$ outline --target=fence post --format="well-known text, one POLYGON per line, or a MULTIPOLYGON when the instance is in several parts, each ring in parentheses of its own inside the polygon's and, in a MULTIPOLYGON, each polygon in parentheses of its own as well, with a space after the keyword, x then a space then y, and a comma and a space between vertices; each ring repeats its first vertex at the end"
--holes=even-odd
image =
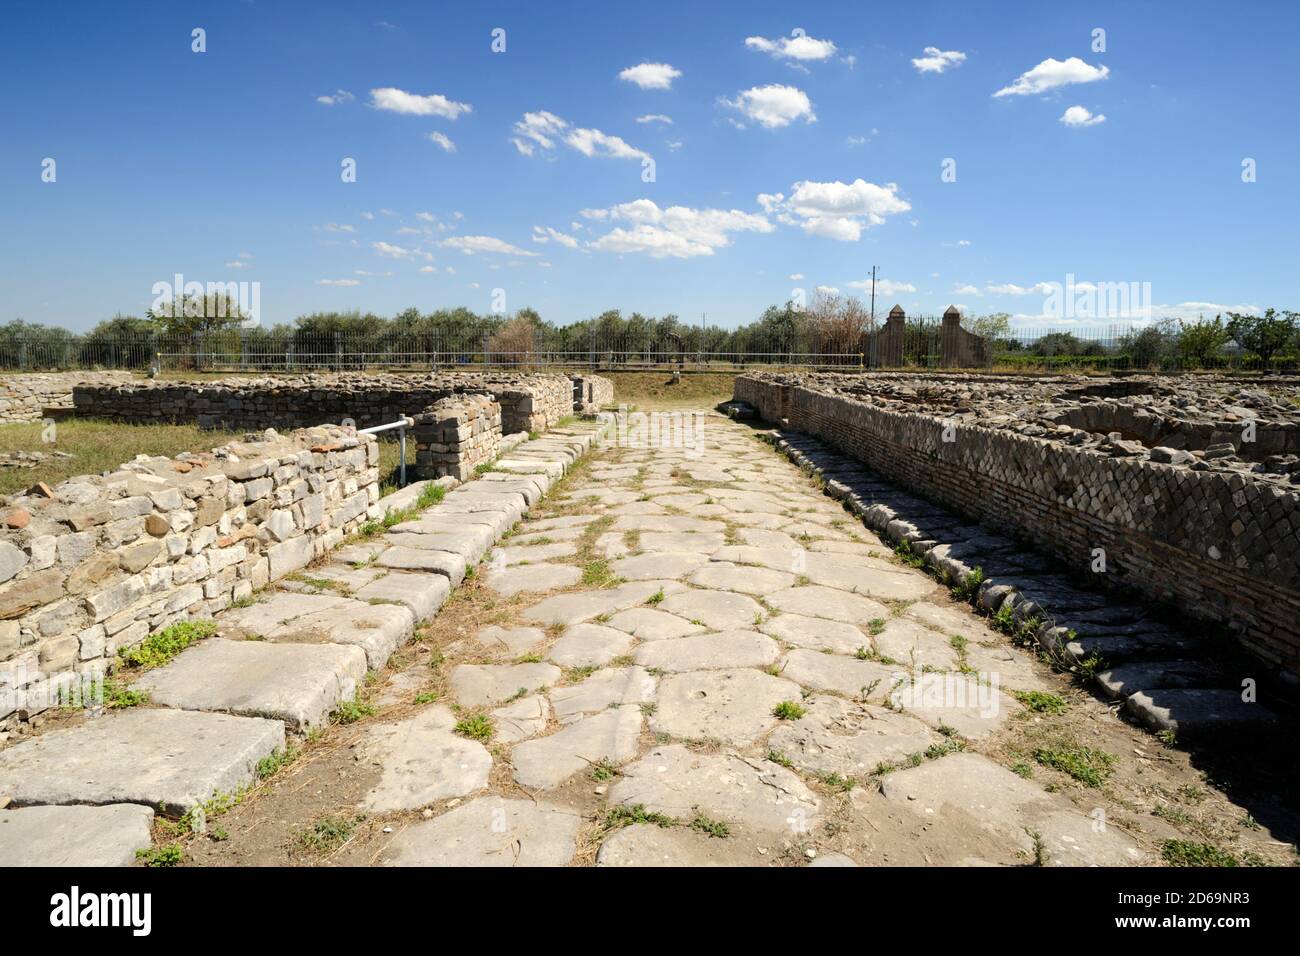
POLYGON ((337 329, 334 333, 335 345, 336 370, 342 370, 343 364, 342 333, 337 329))

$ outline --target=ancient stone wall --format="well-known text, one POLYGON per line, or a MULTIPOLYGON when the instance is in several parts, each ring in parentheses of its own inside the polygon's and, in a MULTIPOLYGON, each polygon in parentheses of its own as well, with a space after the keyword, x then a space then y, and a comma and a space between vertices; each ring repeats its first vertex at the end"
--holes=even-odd
POLYGON ((1254 472, 1189 455, 1182 460, 1169 449, 1152 449, 1147 457, 1138 457, 1131 443, 1116 436, 1075 444, 1069 427, 1051 437, 998 428, 926 412, 877 405, 839 392, 826 380, 759 373, 737 378, 736 397, 755 406, 766 420, 787 419, 791 429, 820 437, 869 465, 876 472, 977 520, 988 520, 1020 534, 1089 575, 1100 547, 1105 553, 1106 573, 1090 575, 1100 586, 1123 585, 1204 619, 1226 623, 1247 649, 1282 672, 1300 676, 1300 489, 1286 473, 1254 472))
POLYGON ((303 568, 377 513, 379 448, 374 438, 340 426, 321 426, 283 435, 268 431, 256 440, 230 443, 209 453, 180 455, 173 459, 140 457, 103 476, 82 476, 5 499, 0 506, 0 725, 57 704, 59 687, 107 671, 119 650, 180 619, 210 616, 268 583, 303 568))
POLYGON ((502 442, 501 406, 485 396, 465 395, 441 400, 413 417, 415 424, 412 431, 416 445, 416 477, 420 479, 450 476, 462 481, 469 479, 478 467, 489 463, 498 456, 502 442))
POLYGON ((614 383, 609 379, 598 375, 585 374, 571 376, 574 387, 574 410, 585 413, 594 413, 612 404, 614 400, 614 383))
POLYGON ((287 429, 348 420, 363 428, 391 422, 431 406, 440 399, 459 394, 489 395, 501 405, 502 427, 506 433, 543 431, 573 411, 573 384, 564 374, 482 373, 439 372, 404 375, 349 373, 256 378, 232 378, 209 381, 141 381, 120 385, 89 385, 73 389, 77 415, 131 422, 184 421, 206 427, 287 429))
POLYGON ((73 388, 77 385, 110 385, 128 383, 132 378, 131 372, 122 371, 94 372, 84 371, 8 374, 0 375, 0 424, 39 421, 48 407, 71 407, 73 388))

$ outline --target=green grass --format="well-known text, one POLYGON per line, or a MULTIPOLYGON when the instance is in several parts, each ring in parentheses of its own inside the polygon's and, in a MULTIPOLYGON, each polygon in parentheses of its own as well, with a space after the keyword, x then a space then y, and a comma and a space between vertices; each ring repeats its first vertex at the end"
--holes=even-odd
POLYGON ((175 623, 145 639, 133 647, 120 649, 119 653, 123 661, 129 666, 147 670, 167 663, 191 644, 215 633, 217 629, 216 622, 209 620, 193 620, 175 623))
POLYGON ((607 812, 605 819, 605 827, 609 829, 632 825, 649 823, 664 828, 675 827, 679 822, 674 818, 660 813, 648 811, 642 803, 633 805, 620 805, 610 808, 607 812))
POLYGON ((1066 702, 1060 695, 1034 690, 1013 692, 1013 696, 1031 712, 1042 714, 1057 715, 1065 713, 1069 708, 1066 702))
POLYGON ((1163 841, 1161 845, 1161 855, 1167 865, 1175 867, 1235 867, 1239 865, 1235 856, 1210 844, 1191 841, 1173 839, 1163 841))
POLYGON ((137 850, 136 855, 137 860, 149 867, 162 868, 175 867, 183 860, 183 850, 178 842, 166 845, 137 850))
POLYGON ((797 702, 793 701, 782 701, 775 706, 772 711, 773 715, 782 720, 796 720, 801 718, 807 713, 806 708, 797 702))
POLYGON ((466 716, 456 723, 454 730, 457 734, 482 742, 490 740, 494 734, 494 727, 490 718, 486 714, 477 713, 466 716))
POLYGON ((69 477, 113 471, 136 454, 171 457, 181 452, 205 452, 240 437, 244 433, 201 429, 194 425, 149 424, 131 425, 102 420, 79 418, 55 423, 52 437, 41 422, 0 425, 0 453, 22 451, 49 453, 55 451, 71 454, 72 458, 51 458, 32 468, 0 468, 0 496, 23 491, 40 481, 53 486, 69 477))
POLYGON ((1115 755, 1093 748, 1077 746, 1075 747, 1039 748, 1033 752, 1034 758, 1041 764, 1063 772, 1079 782, 1091 787, 1100 787, 1112 773, 1117 759, 1115 755))
POLYGON ((618 578, 610 568, 607 559, 597 559, 589 562, 584 566, 581 579, 581 584, 586 587, 600 588, 610 586, 618 582, 618 578))
POLYGON ((116 680, 106 678, 103 682, 103 702, 105 707, 109 709, 125 709, 145 703, 150 699, 147 692, 133 690, 116 680))
POLYGON ((868 627, 869 633, 873 636, 877 636, 883 632, 887 625, 885 618, 873 618, 868 623, 868 627))
POLYGON ((296 841, 300 847, 318 852, 326 852, 337 848, 347 842, 355 831, 357 824, 365 819, 363 815, 353 817, 329 816, 323 818, 301 832, 297 836, 296 841))
POLYGON ((955 600, 968 601, 977 593, 985 578, 982 568, 978 567, 960 582, 952 587, 950 591, 955 600))
POLYGON ((268 756, 261 759, 257 764, 256 773, 258 779, 263 780, 272 776, 285 767, 293 763, 299 755, 299 750, 291 744, 283 750, 277 748, 268 756))
POLYGON ((697 814, 690 824, 690 828, 714 838, 726 839, 730 834, 729 827, 725 822, 712 819, 702 814, 697 814))
POLYGON ((665 594, 662 588, 661 588, 646 600, 646 604, 652 606, 656 606, 665 599, 665 594))
POLYGON ((357 700, 341 702, 332 716, 337 723, 346 725, 351 724, 374 714, 374 708, 368 704, 357 700))

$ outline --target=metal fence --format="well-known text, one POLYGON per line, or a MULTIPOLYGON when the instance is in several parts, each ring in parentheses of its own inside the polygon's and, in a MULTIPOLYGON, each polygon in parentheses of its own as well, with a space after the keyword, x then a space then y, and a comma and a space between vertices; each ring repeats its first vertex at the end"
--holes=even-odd
MULTIPOLYGON (((67 333, 56 330, 11 334, 0 328, 0 370, 112 369, 242 373, 324 370, 581 367, 614 370, 668 369, 734 371, 756 366, 835 368, 879 368, 871 327, 835 341, 807 330, 769 330, 760 324, 734 330, 688 327, 667 335, 550 327, 538 329, 524 341, 489 330, 466 328, 415 332, 383 331, 369 333, 247 329, 199 335, 67 333)), ((1258 359, 1229 344, 1212 355, 1189 356, 1180 350, 1177 335, 1152 335, 1150 327, 1026 328, 990 341, 983 366, 1006 371, 1244 369, 1259 368, 1258 359)), ((908 317, 901 366, 935 369, 941 365, 939 319, 908 317)), ((1294 348, 1274 357, 1273 367, 1294 368, 1300 357, 1294 348)))

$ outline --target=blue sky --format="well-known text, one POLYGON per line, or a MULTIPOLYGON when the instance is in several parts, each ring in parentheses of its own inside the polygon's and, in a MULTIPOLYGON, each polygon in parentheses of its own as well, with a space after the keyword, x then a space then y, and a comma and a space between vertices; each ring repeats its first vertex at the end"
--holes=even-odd
POLYGON ((878 307, 936 314, 954 302, 973 312, 1006 311, 1041 325, 1047 282, 1148 282, 1156 314, 1191 314, 1225 308, 1297 307, 1299 85, 1291 74, 1300 4, 648 3, 40 3, 9 0, 0 31, 6 106, 0 128, 0 321, 20 318, 84 329, 117 311, 143 313, 159 280, 258 281, 264 325, 316 310, 464 306, 488 312, 499 289, 510 312, 527 304, 560 324, 613 308, 734 327, 795 293, 829 286, 849 295, 879 266, 878 307), (341 181, 343 159, 356 160, 356 182, 341 181), (192 52, 193 28, 206 31, 206 52, 192 52), (505 30, 505 52, 492 52, 493 29, 505 30), (44 159, 55 159, 55 182, 42 182, 44 159), (1244 159, 1255 161, 1255 182, 1242 182, 1244 159), (946 159, 955 160, 955 181, 942 179, 946 159), (1095 50, 1094 29, 1105 30, 1105 51, 1095 50))

